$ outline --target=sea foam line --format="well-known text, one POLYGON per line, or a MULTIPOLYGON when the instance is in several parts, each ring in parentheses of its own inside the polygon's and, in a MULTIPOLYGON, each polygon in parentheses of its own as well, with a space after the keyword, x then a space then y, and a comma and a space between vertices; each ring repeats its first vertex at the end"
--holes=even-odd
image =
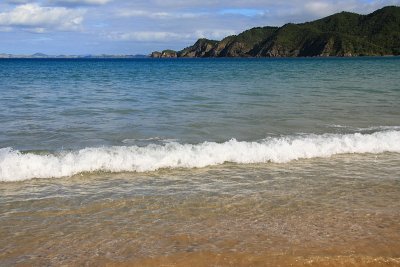
POLYGON ((154 171, 163 168, 197 168, 214 165, 222 164, 226 162, 241 163, 264 163, 268 162, 285 163, 293 160, 320 157, 329 157, 336 154, 355 153, 367 153, 400 152, 400 131, 385 131, 369 134, 363 134, 359 133, 342 135, 338 134, 311 135, 293 137, 269 138, 255 142, 238 141, 233 139, 223 143, 207 142, 196 144, 180 144, 175 142, 162 145, 151 144, 145 147, 131 146, 126 146, 91 148, 87 148, 76 151, 53 154, 41 155, 30 153, 22 153, 11 148, 0 148, 0 181, 18 181, 36 178, 56 178, 70 176, 84 172, 94 172, 98 171, 111 172, 123 172, 127 171, 138 172, 154 171))

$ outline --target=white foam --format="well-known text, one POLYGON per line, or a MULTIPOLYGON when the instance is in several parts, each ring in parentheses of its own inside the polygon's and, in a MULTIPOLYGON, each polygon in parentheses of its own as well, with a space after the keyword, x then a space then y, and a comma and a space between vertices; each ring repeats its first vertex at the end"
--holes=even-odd
POLYGON ((255 142, 238 141, 234 139, 223 143, 207 142, 195 145, 190 144, 168 143, 164 145, 149 145, 145 147, 131 146, 88 148, 77 151, 55 154, 41 155, 30 153, 24 153, 8 148, 0 149, 0 181, 18 181, 35 178, 56 178, 70 176, 84 172, 94 172, 98 171, 113 172, 121 172, 125 171, 140 172, 153 171, 163 168, 198 168, 213 165, 223 164, 224 162, 243 163, 264 163, 268 162, 283 163, 299 159, 306 159, 318 157, 329 157, 336 154, 353 153, 372 153, 395 152, 400 153, 400 131, 384 131, 371 134, 349 134, 343 135, 331 134, 276 138, 270 138, 255 142))
POLYGON ((178 140, 169 138, 153 137, 149 137, 151 138, 137 139, 126 139, 122 140, 122 143, 130 145, 132 145, 138 142, 151 142, 151 141, 155 142, 166 143, 175 142, 178 140))

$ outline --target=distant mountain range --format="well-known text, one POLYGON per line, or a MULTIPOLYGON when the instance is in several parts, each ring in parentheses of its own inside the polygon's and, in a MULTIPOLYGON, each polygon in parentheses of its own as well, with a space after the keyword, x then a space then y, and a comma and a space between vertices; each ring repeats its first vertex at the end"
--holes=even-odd
POLYGON ((161 52, 152 52, 151 57, 304 57, 327 56, 367 56, 400 55, 400 7, 394 6, 388 6, 367 15, 360 15, 355 13, 345 12, 338 13, 315 21, 298 24, 289 23, 281 27, 258 27, 247 30, 237 35, 229 36, 220 41, 204 39, 199 39, 195 44, 177 52, 170 50, 165 50, 161 52))
POLYGON ((51 58, 69 59, 70 58, 147 58, 150 56, 144 55, 104 55, 106 54, 100 55, 48 55, 41 53, 37 53, 30 55, 20 55, 6 54, 2 53, 4 54, 0 54, 0 58, 34 58, 38 59, 51 58))

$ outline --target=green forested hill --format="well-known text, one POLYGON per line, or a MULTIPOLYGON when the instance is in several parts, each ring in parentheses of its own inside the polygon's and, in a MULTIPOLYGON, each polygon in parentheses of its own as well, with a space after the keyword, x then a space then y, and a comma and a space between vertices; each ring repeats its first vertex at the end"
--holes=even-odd
POLYGON ((247 30, 237 35, 229 36, 220 41, 200 39, 193 45, 177 52, 177 57, 288 57, 311 56, 345 56, 400 55, 400 7, 390 6, 378 10, 368 15, 362 15, 346 12, 338 13, 315 21, 298 24, 287 24, 281 27, 258 27, 247 30))

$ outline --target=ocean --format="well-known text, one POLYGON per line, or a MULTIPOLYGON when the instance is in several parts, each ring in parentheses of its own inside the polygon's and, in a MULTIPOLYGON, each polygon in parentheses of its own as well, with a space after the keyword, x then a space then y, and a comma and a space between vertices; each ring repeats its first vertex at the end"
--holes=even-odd
POLYGON ((358 58, 194 59, 0 59, 0 265, 49 265, 202 266, 315 266, 351 266, 400 265, 400 57, 362 57, 358 58))

